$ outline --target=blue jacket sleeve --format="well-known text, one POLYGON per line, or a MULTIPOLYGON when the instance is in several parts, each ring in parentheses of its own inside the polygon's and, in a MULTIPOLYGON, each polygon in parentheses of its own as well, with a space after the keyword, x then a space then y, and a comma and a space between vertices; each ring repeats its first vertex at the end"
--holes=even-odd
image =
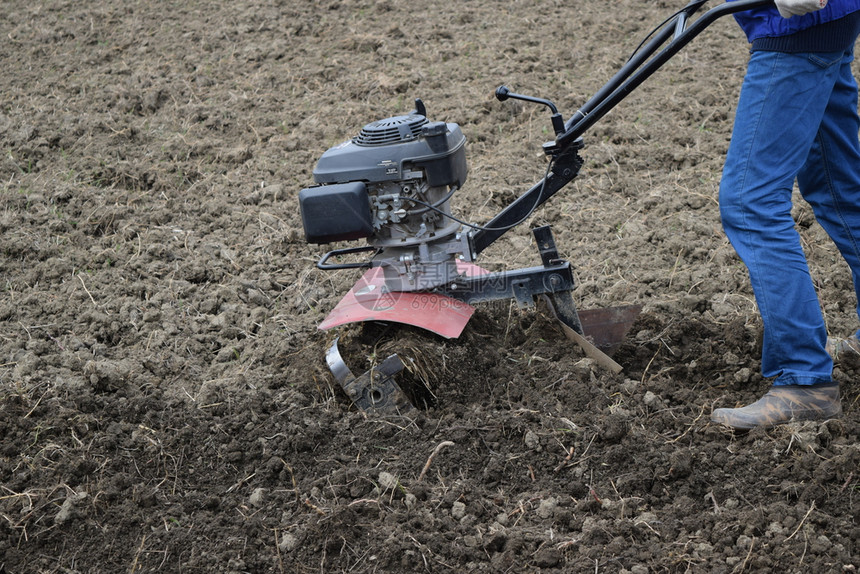
POLYGON ((802 16, 796 16, 786 19, 779 14, 775 6, 767 8, 752 10, 735 14, 735 18, 750 42, 763 37, 785 36, 824 23, 840 18, 852 12, 860 10, 860 0, 830 0, 825 8, 802 16))

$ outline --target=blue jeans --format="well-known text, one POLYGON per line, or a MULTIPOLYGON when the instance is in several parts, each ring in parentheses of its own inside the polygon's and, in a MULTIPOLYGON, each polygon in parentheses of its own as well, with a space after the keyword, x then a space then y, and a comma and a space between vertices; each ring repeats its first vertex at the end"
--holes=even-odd
POLYGON ((723 228, 736 251, 747 267, 764 328, 762 370, 764 377, 775 377, 774 385, 810 385, 831 382, 832 361, 825 349, 827 334, 818 299, 791 215, 793 183, 797 180, 799 190, 851 268, 856 293, 860 301, 860 153, 857 84, 850 72, 854 46, 845 52, 797 54, 753 51, 740 95, 733 132, 720 185, 719 201, 723 228))

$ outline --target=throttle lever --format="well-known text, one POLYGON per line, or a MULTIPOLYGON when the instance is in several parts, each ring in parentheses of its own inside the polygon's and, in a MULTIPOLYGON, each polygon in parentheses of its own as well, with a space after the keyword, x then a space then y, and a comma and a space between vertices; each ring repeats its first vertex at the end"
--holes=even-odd
POLYGON ((547 106, 553 114, 551 118, 554 131, 557 137, 566 131, 562 115, 558 111, 554 103, 549 100, 515 93, 511 92, 507 86, 502 85, 497 88, 495 92, 496 98, 500 101, 504 101, 510 98, 541 104, 547 106))

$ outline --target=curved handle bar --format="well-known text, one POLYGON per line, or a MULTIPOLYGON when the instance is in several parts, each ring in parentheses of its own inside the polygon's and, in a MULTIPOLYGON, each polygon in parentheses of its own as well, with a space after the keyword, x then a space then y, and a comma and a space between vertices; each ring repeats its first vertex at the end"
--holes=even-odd
POLYGON ((525 210, 534 210, 576 177, 581 162, 575 152, 581 145, 580 136, 713 22, 726 15, 772 5, 774 0, 731 0, 707 11, 688 26, 686 19, 700 9, 707 0, 692 0, 689 4, 666 22, 648 43, 635 54, 622 69, 562 126, 563 130, 549 148, 556 157, 556 164, 561 173, 556 172, 540 181, 497 214, 481 229, 472 234, 473 252, 477 255, 522 219, 525 210), (654 55, 672 36, 675 37, 658 54, 654 55), (559 158, 564 165, 558 166, 559 158))
POLYGON ((704 0, 693 0, 673 18, 669 20, 651 40, 624 65, 606 85, 602 88, 565 123, 565 132, 557 137, 556 142, 559 147, 563 147, 578 138, 637 87, 717 19, 727 15, 773 5, 773 0, 731 0, 709 10, 685 28, 687 18, 698 10, 704 4, 704 0), (650 57, 674 34, 673 39, 665 48, 652 58, 650 57))

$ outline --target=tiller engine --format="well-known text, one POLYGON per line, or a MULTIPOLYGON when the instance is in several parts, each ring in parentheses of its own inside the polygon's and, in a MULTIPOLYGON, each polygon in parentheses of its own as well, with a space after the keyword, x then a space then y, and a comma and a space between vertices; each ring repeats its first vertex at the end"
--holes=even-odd
MULTIPOLYGON (((571 294, 575 287, 571 264, 560 258, 549 225, 533 229, 541 265, 527 268, 491 273, 474 264, 481 252, 507 231, 529 219, 536 209, 576 177, 581 167, 582 134, 718 17, 767 5, 771 0, 740 0, 716 6, 691 23, 687 19, 703 6, 706 0, 693 0, 653 33, 620 71, 566 122, 549 100, 512 93, 504 85, 496 90, 497 100, 516 99, 544 105, 550 110, 555 139, 542 146, 549 159, 546 175, 488 222, 477 226, 454 215, 449 204, 467 179, 465 136, 457 124, 429 120, 424 104, 418 99, 412 112, 367 124, 355 137, 325 152, 313 172, 315 186, 304 189, 298 194, 306 240, 317 245, 365 239, 365 245, 328 251, 316 264, 322 270, 365 268, 365 273, 318 327, 326 329, 361 321, 393 322, 417 326, 451 339, 459 336, 474 311, 474 303, 505 299, 515 300, 520 307, 532 307, 537 296, 546 300, 568 336, 601 365, 617 372, 622 368, 608 356, 623 339, 642 308, 636 305, 578 312, 571 294), (366 252, 366 260, 354 261, 366 252)), ((332 373, 359 409, 380 414, 405 414, 413 408, 393 378, 405 366, 395 354, 356 378, 342 360, 336 339, 325 356, 332 373)))

